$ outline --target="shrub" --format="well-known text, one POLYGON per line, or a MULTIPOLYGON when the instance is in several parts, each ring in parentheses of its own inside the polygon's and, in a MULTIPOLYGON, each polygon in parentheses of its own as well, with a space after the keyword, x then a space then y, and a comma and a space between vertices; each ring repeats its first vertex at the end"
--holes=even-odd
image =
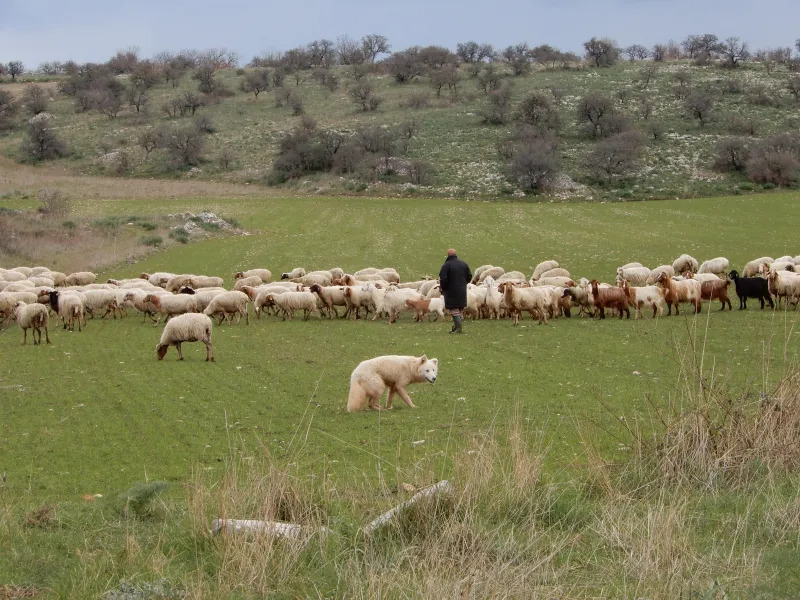
POLYGON ((42 213, 56 215, 64 215, 69 213, 71 209, 71 200, 60 190, 56 188, 44 188, 38 191, 37 197, 40 203, 39 211, 42 213))
POLYGON ((119 496, 119 500, 123 503, 122 510, 123 514, 128 515, 134 515, 138 517, 144 517, 148 516, 150 509, 150 504, 162 493, 167 490, 168 486, 167 482, 161 481, 139 484, 135 485, 119 496))
POLYGON ((609 184, 615 177, 629 175, 637 166, 642 156, 645 145, 642 135, 635 131, 628 131, 623 133, 619 133, 599 142, 589 154, 586 161, 586 166, 599 177, 604 177, 609 184))
POLYGON ((156 235, 150 236, 143 236, 139 238, 138 243, 145 246, 152 247, 157 247, 163 243, 163 237, 156 235))
POLYGON ((510 103, 511 99, 512 89, 510 84, 506 84, 499 88, 488 92, 487 104, 476 112, 482 117, 484 123, 494 125, 505 124, 508 120, 511 109, 510 103))
POLYGON ((610 117, 615 114, 613 101, 608 97, 596 92, 592 92, 579 101, 577 111, 577 122, 591 137, 598 138, 608 135, 606 131, 610 117))
POLYGON ((402 102, 401 108, 422 109, 427 108, 430 101, 430 95, 424 92, 416 92, 411 94, 407 100, 403 103, 402 102))
POLYGON ((26 84, 23 91, 21 100, 26 111, 32 116, 45 112, 48 106, 48 95, 45 89, 40 85, 33 83, 26 84))
POLYGON ((713 167, 715 170, 723 172, 744 170, 750 156, 750 144, 749 140, 740 137, 724 138, 718 142, 714 152, 713 167))
POLYGON ((65 155, 67 151, 66 144, 58 138, 50 126, 49 120, 36 118, 29 121, 26 131, 26 135, 23 141, 21 149, 24 157, 28 160, 35 162, 60 157, 65 155))
POLYGON ((432 165, 426 161, 415 159, 409 162, 409 177, 412 184, 419 185, 424 185, 428 184, 430 179, 434 173, 434 169, 432 165))
POLYGON ((545 131, 558 131, 561 126, 560 116, 557 110, 553 105, 549 95, 542 91, 534 91, 523 99, 517 107, 516 116, 516 120, 522 123, 533 127, 538 130, 545 131))
POLYGON ((189 239, 189 234, 184 227, 176 227, 170 231, 169 236, 172 239, 180 243, 184 244, 188 243, 189 239))
POLYGON ((210 117, 205 115, 201 115, 194 119, 194 125, 197 130, 202 133, 211 134, 215 132, 216 130, 210 117))
POLYGON ((297 116, 304 115, 305 113, 304 101, 301 95, 297 93, 292 93, 289 98, 288 102, 292 110, 293 115, 297 116))
POLYGON ((190 126, 165 130, 161 135, 162 145, 169 152, 173 165, 184 166, 189 166, 198 164, 202 158, 202 153, 204 145, 202 134, 194 127, 190 126))
POLYGON ((373 89, 370 83, 365 81, 359 81, 350 87, 349 93, 351 100, 354 104, 359 105, 364 112, 376 110, 381 103, 382 99, 374 95, 373 89))
POLYGON ((510 168, 511 178, 519 184, 524 190, 539 191, 547 189, 560 168, 557 148, 557 144, 554 138, 548 139, 541 138, 527 142, 515 150, 512 157, 510 168))
POLYGON ((755 119, 749 117, 745 117, 734 115, 728 119, 728 129, 731 134, 738 135, 743 135, 754 136, 758 135, 758 126, 755 119))
POLYGON ((695 90, 688 94, 685 105, 687 112, 690 116, 698 120, 700 127, 703 128, 714 119, 714 112, 715 104, 712 96, 707 90, 695 90))

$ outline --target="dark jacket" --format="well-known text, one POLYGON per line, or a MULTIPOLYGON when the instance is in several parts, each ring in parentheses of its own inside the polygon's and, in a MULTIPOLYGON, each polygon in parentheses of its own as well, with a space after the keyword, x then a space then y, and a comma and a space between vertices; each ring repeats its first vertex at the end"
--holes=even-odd
POLYGON ((456 256, 448 256, 440 271, 439 276, 440 287, 445 298, 445 309, 462 309, 466 307, 467 303, 467 285, 472 278, 472 274, 468 265, 456 256))

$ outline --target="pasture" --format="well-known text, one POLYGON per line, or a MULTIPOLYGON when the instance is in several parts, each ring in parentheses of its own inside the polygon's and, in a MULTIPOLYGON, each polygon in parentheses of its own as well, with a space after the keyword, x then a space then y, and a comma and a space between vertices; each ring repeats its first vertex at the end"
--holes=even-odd
MULTIPOLYGON (((336 559, 304 558, 292 567, 288 580, 273 574, 266 587, 222 584, 220 559, 208 540, 196 541, 192 516, 210 521, 224 503, 199 509, 190 501, 199 482, 207 482, 210 498, 236 465, 245 474, 249 465, 282 464, 304 488, 324 497, 329 517, 346 532, 395 503, 403 483, 417 487, 457 475, 460 459, 482 449, 488 436, 503 447, 521 430, 528 454, 542 461, 541 476, 545 482, 568 482, 596 456, 613 463, 632 452, 624 427, 658 430, 656 413, 680 400, 696 369, 715 385, 753 399, 770 389, 796 361, 800 344, 796 311, 724 311, 715 302, 698 315, 637 320, 555 319, 542 327, 526 317, 517 328, 508 321, 465 321, 465 336, 448 336, 449 322, 414 323, 408 312, 396 323, 317 319, 282 322, 273 316, 214 328, 215 364, 205 364, 203 344, 184 344, 185 361, 179 363, 173 348, 159 364, 154 353, 161 332, 133 313, 123 320, 92 319, 82 333, 63 331, 51 320, 51 347, 21 347, 22 332, 15 326, 0 333, 0 473, 0 544, 14 551, 0 553, 0 584, 31 584, 58 597, 88 597, 115 588, 121 579, 168 579, 195 597, 211 597, 223 590, 232 597, 303 597, 335 597, 356 589, 336 578, 336 559), (417 411, 397 402, 391 412, 345 413, 350 372, 360 361, 381 354, 423 354, 440 359, 439 381, 410 387, 417 411), (130 521, 113 512, 118 495, 136 483, 158 480, 172 483, 159 516, 130 521), (19 526, 25 515, 40 506, 56 506, 54 523, 42 528, 19 526), (95 502, 81 498, 102 493, 95 502)), ((735 269, 759 255, 797 254, 800 206, 794 193, 758 196, 611 204, 516 204, 435 199, 325 198, 139 199, 83 200, 75 203, 76 216, 157 215, 205 209, 238 219, 247 235, 210 239, 157 252, 134 264, 121 264, 103 273, 101 280, 163 270, 223 276, 229 287, 237 270, 264 266, 276 273, 298 266, 309 268, 394 266, 405 281, 436 274, 450 245, 474 268, 486 262, 529 273, 537 262, 554 257, 573 274, 612 282, 616 266, 634 260, 653 267, 686 252, 701 260, 726 255, 735 269)), ((581 560, 588 578, 570 596, 629 595, 631 573, 595 570, 606 550, 567 546, 555 561, 581 560)), ((713 495, 694 507, 713 518, 696 532, 702 549, 727 522, 726 510, 742 506, 743 497, 713 495)), ((760 571, 729 589, 770 584, 785 558, 759 555, 758 562, 728 569, 760 571)), ((780 495, 796 487, 796 476, 779 479, 780 495)), ((703 571, 702 592, 715 579, 703 571)), ((694 582, 691 568, 678 576, 694 582)), ((377 579, 369 596, 384 588, 377 579)), ((386 597, 404 597, 393 587, 386 597)))

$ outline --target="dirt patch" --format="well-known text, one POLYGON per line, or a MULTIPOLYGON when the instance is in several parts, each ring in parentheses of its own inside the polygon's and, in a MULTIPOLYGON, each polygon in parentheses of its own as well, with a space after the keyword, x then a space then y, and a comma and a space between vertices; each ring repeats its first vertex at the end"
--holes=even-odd
POLYGON ((4 83, 0 88, 1 89, 9 92, 17 98, 21 96, 26 85, 30 85, 32 83, 36 83, 47 91, 48 91, 51 97, 56 98, 58 91, 57 82, 53 81, 48 82, 26 82, 4 83))

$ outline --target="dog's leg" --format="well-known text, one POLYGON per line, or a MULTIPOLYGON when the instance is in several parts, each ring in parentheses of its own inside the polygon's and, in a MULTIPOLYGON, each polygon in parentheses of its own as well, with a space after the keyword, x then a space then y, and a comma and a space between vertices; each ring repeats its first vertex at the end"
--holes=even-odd
POLYGON ((405 389, 399 386, 392 388, 405 402, 410 408, 416 408, 416 406, 408 395, 405 389))
POLYGON ((395 394, 395 389, 393 386, 388 388, 388 392, 387 397, 385 409, 389 410, 393 409, 392 408, 393 399, 395 394))

